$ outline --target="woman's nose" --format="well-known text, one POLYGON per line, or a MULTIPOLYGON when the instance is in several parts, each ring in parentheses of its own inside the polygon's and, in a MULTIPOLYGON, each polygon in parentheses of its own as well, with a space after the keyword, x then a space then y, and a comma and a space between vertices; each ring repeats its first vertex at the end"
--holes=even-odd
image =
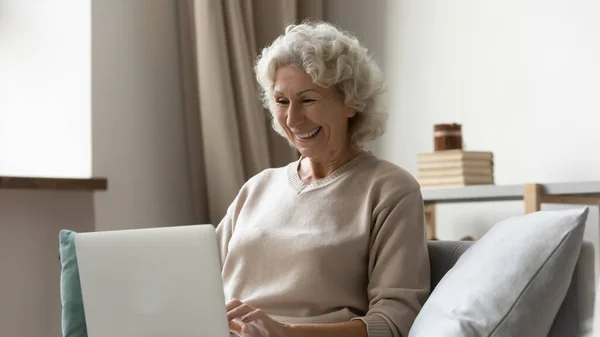
POLYGON ((300 125, 304 122, 304 115, 302 111, 301 107, 294 103, 290 103, 288 107, 287 121, 286 121, 289 127, 300 125))

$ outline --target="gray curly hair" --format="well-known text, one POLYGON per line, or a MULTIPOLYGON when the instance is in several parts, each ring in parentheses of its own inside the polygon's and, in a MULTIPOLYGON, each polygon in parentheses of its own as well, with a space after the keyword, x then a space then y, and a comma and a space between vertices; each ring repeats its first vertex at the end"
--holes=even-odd
MULTIPOLYGON (((294 66, 304 71, 312 78, 313 82, 324 87, 335 87, 343 96, 345 104, 356 111, 356 115, 350 119, 349 128, 350 141, 353 145, 360 146, 365 142, 377 138, 385 132, 387 120, 387 89, 381 71, 369 54, 366 48, 361 45, 356 37, 347 32, 343 32, 332 25, 324 22, 306 22, 287 26, 284 33, 271 44, 263 49, 256 62, 254 68, 261 93, 261 99, 265 108, 269 109, 273 118, 274 101, 273 96, 275 74, 278 67, 294 66)), ((285 134, 281 126, 272 118, 273 128, 285 138, 285 134)))

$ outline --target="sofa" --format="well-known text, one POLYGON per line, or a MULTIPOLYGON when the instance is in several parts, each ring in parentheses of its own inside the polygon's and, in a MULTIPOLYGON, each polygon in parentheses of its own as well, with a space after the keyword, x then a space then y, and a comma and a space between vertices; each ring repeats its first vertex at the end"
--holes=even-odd
MULTIPOLYGON (((592 243, 584 241, 576 266, 572 275, 569 289, 555 318, 548 337, 587 337, 591 336, 594 307, 595 281, 595 275, 594 248, 592 243)), ((457 261, 475 242, 471 241, 429 241, 428 245, 430 257, 431 275, 431 285, 433 289, 450 269, 454 266, 457 261)))
MULTIPOLYGON (((522 216, 511 217, 495 225, 484 235, 476 241, 428 241, 428 246, 431 277, 431 291, 416 318, 407 337, 591 337, 594 324, 600 325, 600 320, 594 323, 595 287, 595 254, 593 245, 583 239, 588 209, 581 209, 558 211, 544 211, 522 216)), ((68 337, 86 336, 86 327, 74 243, 74 232, 62 230, 59 237, 62 268, 61 277, 61 295, 63 307, 63 336, 68 337)))

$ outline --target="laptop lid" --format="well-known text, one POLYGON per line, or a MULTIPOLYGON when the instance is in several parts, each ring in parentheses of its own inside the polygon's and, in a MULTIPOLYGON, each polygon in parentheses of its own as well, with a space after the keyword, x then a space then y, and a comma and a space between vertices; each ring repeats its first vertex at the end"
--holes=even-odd
POLYGON ((210 225, 183 226, 84 233, 76 234, 75 242, 88 332, 89 337, 165 337, 228 337, 229 333, 222 282, 220 262, 214 226, 210 225))

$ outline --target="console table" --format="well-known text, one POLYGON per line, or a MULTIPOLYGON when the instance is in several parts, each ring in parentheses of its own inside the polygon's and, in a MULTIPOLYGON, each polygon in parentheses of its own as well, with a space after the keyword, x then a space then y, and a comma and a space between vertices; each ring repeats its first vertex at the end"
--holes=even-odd
POLYGON ((541 184, 534 183, 530 184, 500 185, 475 185, 455 187, 430 187, 422 189, 425 206, 425 214, 428 239, 436 239, 435 222, 435 206, 439 204, 493 201, 507 201, 524 200, 524 214, 535 212, 541 210, 541 204, 568 204, 600 206, 600 181, 541 184))

